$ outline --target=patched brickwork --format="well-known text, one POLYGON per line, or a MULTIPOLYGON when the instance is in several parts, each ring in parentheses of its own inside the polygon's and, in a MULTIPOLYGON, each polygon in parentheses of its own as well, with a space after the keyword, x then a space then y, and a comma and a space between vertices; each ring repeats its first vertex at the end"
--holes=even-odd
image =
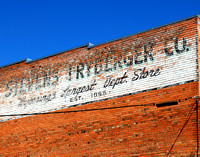
POLYGON ((22 62, 5 67, 0 69, 0 115, 5 115, 0 117, 0 156, 96 156, 121 156, 125 155, 132 156, 194 156, 197 154, 198 138, 198 129, 197 120, 199 119, 197 109, 199 90, 199 69, 198 65, 199 37, 199 17, 194 17, 188 19, 141 33, 103 44, 91 47, 85 45, 78 48, 35 61, 28 63, 22 62), (34 115, 34 116, 21 115, 5 116, 13 114, 47 113, 51 111, 64 113, 34 115))

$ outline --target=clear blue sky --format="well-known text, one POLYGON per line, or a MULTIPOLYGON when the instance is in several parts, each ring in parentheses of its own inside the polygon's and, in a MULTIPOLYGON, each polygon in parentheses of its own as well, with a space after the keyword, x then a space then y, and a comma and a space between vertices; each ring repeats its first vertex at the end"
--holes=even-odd
POLYGON ((0 29, 0 66, 12 63, 27 58, 35 59, 49 55, 54 53, 85 44, 89 42, 97 44, 138 32, 191 16, 198 14, 200 14, 200 0, 192 0, 188 1, 180 0, 132 0, 5 0, 0 1, 0 18, 1 22, 0 29))

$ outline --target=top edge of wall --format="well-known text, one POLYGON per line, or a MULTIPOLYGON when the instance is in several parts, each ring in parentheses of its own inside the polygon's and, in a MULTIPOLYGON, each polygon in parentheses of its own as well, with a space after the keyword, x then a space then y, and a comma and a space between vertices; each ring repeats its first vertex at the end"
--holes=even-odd
POLYGON ((24 59, 13 63, 7 64, 3 66, 0 66, 0 69, 16 64, 24 62, 28 64, 29 63, 33 62, 47 58, 57 55, 76 49, 84 47, 87 47, 89 49, 93 48, 97 46, 103 45, 111 42, 119 40, 135 35, 146 32, 152 30, 160 28, 166 26, 180 22, 188 20, 196 17, 200 18, 200 15, 198 14, 193 16, 192 16, 179 20, 165 24, 159 26, 144 30, 144 31, 137 32, 129 35, 118 38, 101 43, 95 45, 91 43, 89 43, 78 46, 68 49, 55 53, 49 55, 36 59, 33 60, 29 58, 24 59))

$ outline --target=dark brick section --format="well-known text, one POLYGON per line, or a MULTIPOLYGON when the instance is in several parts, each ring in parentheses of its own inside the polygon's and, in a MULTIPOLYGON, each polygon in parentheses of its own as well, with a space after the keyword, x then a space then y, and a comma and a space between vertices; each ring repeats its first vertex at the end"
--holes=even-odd
POLYGON ((60 156, 113 156, 121 155, 144 156, 164 156, 167 154, 187 119, 188 115, 192 108, 192 115, 182 133, 179 137, 175 145, 170 154, 177 156, 183 156, 196 154, 196 122, 195 99, 190 97, 198 94, 198 82, 194 82, 186 84, 148 92, 105 101, 104 102, 94 103, 63 110, 64 111, 91 109, 98 109, 100 110, 72 113, 68 113, 48 115, 37 115, 9 121, 1 123, 1 135, 0 140, 1 156, 7 155, 8 156, 25 156, 23 155, 38 156, 42 155, 53 156, 55 155, 60 156), (161 107, 156 107, 156 104, 162 103, 168 101, 178 101, 178 105, 161 107), (108 109, 113 106, 120 107, 115 109, 108 109), (122 108, 124 105, 130 105, 131 107, 122 108), (109 108, 107 109, 101 110, 101 108, 109 108))

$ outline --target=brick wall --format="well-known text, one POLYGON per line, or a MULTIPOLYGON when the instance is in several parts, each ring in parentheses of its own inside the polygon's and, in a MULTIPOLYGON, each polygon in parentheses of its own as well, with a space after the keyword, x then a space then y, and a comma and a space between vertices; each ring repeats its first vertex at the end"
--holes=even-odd
POLYGON ((4 116, 0 117, 0 126, 1 130, 0 143, 0 156, 98 156, 118 156, 122 155, 139 156, 166 156, 169 152, 171 156, 194 156, 197 151, 197 125, 196 98, 199 94, 198 69, 197 59, 198 55, 197 37, 198 33, 197 25, 198 17, 194 17, 185 20, 103 44, 88 48, 86 45, 77 48, 28 63, 22 62, 11 65, 0 69, 0 100, 1 106, 0 111, 1 115, 39 113, 46 113, 50 111, 63 112, 58 114, 43 114, 31 116, 4 116), (162 103, 171 102, 177 103, 176 105, 159 107, 162 103))

